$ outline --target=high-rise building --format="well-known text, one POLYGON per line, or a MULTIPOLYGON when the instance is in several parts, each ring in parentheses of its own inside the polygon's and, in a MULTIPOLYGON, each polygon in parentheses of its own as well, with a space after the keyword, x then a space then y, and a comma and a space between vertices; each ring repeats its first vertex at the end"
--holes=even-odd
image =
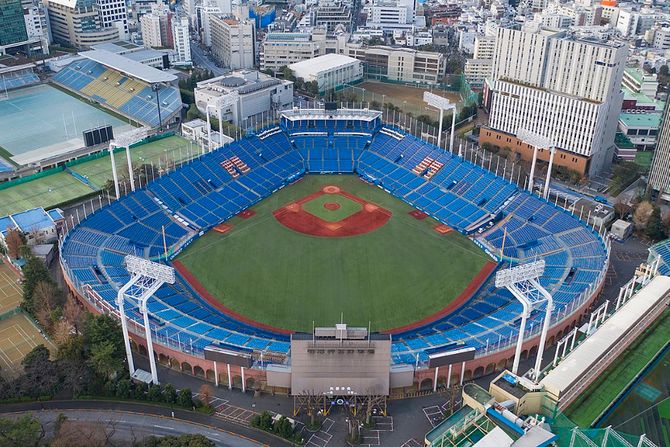
POLYGON ((140 21, 143 43, 146 48, 155 48, 159 47, 168 48, 173 48, 173 27, 172 23, 173 17, 173 13, 169 10, 165 4, 159 3, 152 5, 152 11, 141 16, 140 21))
POLYGON ((126 0, 96 0, 97 9, 100 19, 101 27, 106 29, 115 28, 119 30, 119 38, 122 40, 129 40, 129 33, 126 0))
MULTIPOLYGON (((621 84, 628 49, 622 44, 579 38, 565 32, 551 32, 541 29, 536 32, 527 32, 501 27, 498 32, 491 78, 487 80, 490 110, 489 125, 480 132, 480 142, 509 148, 528 160, 532 158, 533 148, 516 138, 518 131, 524 129, 548 137, 558 150, 553 163, 583 174, 596 174, 607 168, 612 160, 617 122, 623 98, 621 84)), ((538 158, 548 161, 549 151, 539 151, 538 158)))
POLYGON ((224 67, 233 69, 250 68, 254 68, 255 56, 255 43, 254 26, 252 22, 247 20, 239 20, 233 17, 219 16, 214 15, 211 19, 210 23, 211 29, 211 50, 213 55, 224 67))
POLYGON ((670 111, 670 107, 666 106, 663 115, 649 175, 649 188, 655 192, 658 198, 666 202, 670 202, 670 119, 669 115, 670 111))
POLYGON ((189 21, 188 17, 183 17, 183 16, 173 21, 173 29, 172 33, 173 37, 173 46, 176 56, 175 63, 181 65, 183 64, 190 65, 192 61, 191 56, 189 29, 189 21))
POLYGON ((78 48, 86 48, 96 44, 119 41, 120 37, 119 28, 115 26, 106 28, 102 26, 99 12, 95 0, 48 0, 48 8, 50 24, 53 40, 57 43, 78 48))
POLYGON ((0 0, 0 54, 4 54, 3 47, 12 47, 13 45, 20 44, 27 41, 28 37, 24 19, 24 15, 22 7, 21 0, 0 0))

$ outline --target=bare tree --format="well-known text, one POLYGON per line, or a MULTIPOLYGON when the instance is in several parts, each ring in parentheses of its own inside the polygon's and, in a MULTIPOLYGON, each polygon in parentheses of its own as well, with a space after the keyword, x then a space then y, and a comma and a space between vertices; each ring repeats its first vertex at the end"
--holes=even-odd
POLYGON ((18 228, 7 228, 7 232, 5 236, 5 242, 7 246, 9 256, 12 258, 17 259, 20 257, 20 247, 25 245, 25 238, 22 232, 18 228))

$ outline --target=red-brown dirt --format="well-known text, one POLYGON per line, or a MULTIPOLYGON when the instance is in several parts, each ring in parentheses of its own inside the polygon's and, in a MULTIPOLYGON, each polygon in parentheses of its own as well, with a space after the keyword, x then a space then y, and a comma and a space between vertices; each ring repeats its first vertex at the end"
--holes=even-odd
POLYGON ((252 217, 256 215, 255 211, 248 209, 239 213, 238 216, 239 217, 243 219, 247 219, 252 217))
POLYGON ((423 220, 427 218, 428 216, 427 214, 421 211, 417 210, 414 210, 408 213, 413 217, 418 220, 423 220))
POLYGON ((339 203, 333 202, 326 202, 328 203, 324 203, 323 206, 326 210, 333 211, 337 210, 341 207, 339 203))
POLYGON ((213 230, 219 233, 224 234, 228 232, 232 229, 232 225, 223 223, 214 227, 213 230))
POLYGON ((434 229, 437 232, 442 235, 447 234, 453 231, 453 229, 447 225, 441 224, 438 225, 434 227, 434 229))
MULTIPOLYGON (((326 237, 346 237, 364 234, 376 230, 385 224, 391 218, 391 212, 377 205, 368 202, 335 186, 324 186, 322 190, 279 208, 273 212, 275 219, 281 224, 294 231, 313 236, 326 237), (328 222, 302 209, 301 205, 324 194, 339 194, 362 205, 362 210, 338 222, 328 222)), ((329 210, 328 205, 340 205, 335 203, 325 203, 324 207, 329 210)))

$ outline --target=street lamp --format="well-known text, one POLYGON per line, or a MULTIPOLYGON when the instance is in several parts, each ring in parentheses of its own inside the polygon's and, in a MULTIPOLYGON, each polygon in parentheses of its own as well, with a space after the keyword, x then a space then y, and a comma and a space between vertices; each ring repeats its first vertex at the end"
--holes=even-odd
POLYGON ((159 131, 162 131, 162 121, 160 104, 159 95, 159 90, 161 89, 161 85, 157 83, 156 84, 152 84, 151 88, 156 94, 156 99, 158 115, 159 125, 159 131))
POLYGON ((443 125, 443 115, 445 110, 452 110, 452 120, 450 140, 449 150, 453 153, 454 138, 455 130, 456 109, 456 105, 448 99, 429 92, 424 92, 423 100, 430 106, 434 107, 440 110, 439 125, 437 145, 440 148, 443 125))
POLYGON ((109 149, 113 178, 115 189, 116 198, 120 199, 120 193, 117 172, 114 157, 114 149, 117 148, 125 147, 129 176, 130 178, 131 190, 135 192, 135 187, 131 157, 129 149, 131 145, 145 139, 148 135, 150 130, 147 126, 129 131, 118 136, 109 142, 109 149))
POLYGON ((520 128, 517 132, 517 138, 526 144, 533 146, 534 150, 528 187, 529 192, 533 193, 534 174, 537 158, 538 149, 550 149, 550 156, 549 165, 544 188, 543 195, 544 199, 548 198, 549 185, 554 156, 556 148, 551 139, 534 132, 520 128))

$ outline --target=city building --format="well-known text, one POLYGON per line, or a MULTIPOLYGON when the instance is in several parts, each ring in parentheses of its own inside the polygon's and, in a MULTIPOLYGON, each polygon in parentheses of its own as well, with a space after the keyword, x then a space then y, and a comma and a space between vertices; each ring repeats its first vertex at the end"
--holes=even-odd
POLYGON ((666 202, 670 202, 670 117, 669 119, 670 108, 666 107, 662 119, 658 135, 657 143, 653 158, 649 176, 649 188, 655 192, 658 198, 666 202))
POLYGON ((255 31, 253 23, 247 20, 239 20, 233 17, 228 17, 217 15, 211 17, 211 50, 214 57, 223 67, 234 69, 249 68, 253 68, 255 61, 255 31))
POLYGON ((339 25, 347 31, 351 31, 352 18, 352 14, 349 6, 339 1, 324 1, 319 3, 315 10, 314 22, 313 25, 325 27, 328 33, 333 33, 338 26, 339 25))
POLYGON ((670 49, 670 27, 662 27, 656 29, 653 34, 653 47, 657 49, 663 50, 670 49))
POLYGON ((436 52, 422 51, 413 49, 382 46, 366 46, 362 44, 350 43, 344 48, 344 54, 362 61, 366 77, 375 79, 427 84, 434 84, 442 81, 446 70, 446 59, 443 54, 436 52))
POLYGON ((490 59, 467 59, 464 68, 464 76, 472 88, 477 89, 482 89, 484 85, 485 80, 490 77, 492 68, 493 61, 490 59))
POLYGON ((274 116, 275 112, 291 108, 293 103, 293 82, 275 78, 254 70, 237 70, 225 75, 199 82, 194 90, 196 108, 206 115, 208 109, 211 116, 220 117, 224 120, 245 128, 254 123, 274 116))
POLYGON ((150 48, 162 47, 163 48, 173 48, 173 14, 165 4, 158 3, 152 6, 152 11, 141 16, 140 21, 141 30, 143 43, 145 47, 150 48))
POLYGON ((641 93, 651 98, 655 98, 658 88, 658 82, 655 74, 647 73, 638 68, 627 67, 624 71, 622 81, 622 85, 627 88, 636 93, 641 93))
POLYGON ((363 68, 360 60, 348 56, 336 54, 327 54, 310 60, 299 62, 289 65, 295 76, 306 82, 317 81, 319 92, 323 92, 340 87, 346 84, 354 83, 363 79, 363 68))
POLYGON ((100 17, 95 0, 48 0, 48 9, 51 31, 54 42, 64 45, 79 48, 87 48, 100 43, 119 41, 120 37, 119 28, 115 27, 103 28, 101 22, 100 17))
POLYGON ((173 47, 175 54, 174 63, 178 65, 191 65, 192 61, 190 42, 189 25, 189 21, 188 17, 183 16, 173 21, 173 28, 172 32, 173 38, 173 47))
POLYGON ((622 134, 626 136, 633 146, 635 150, 618 150, 617 157, 627 160, 634 160, 637 152, 653 151, 656 145, 657 137, 661 121, 661 113, 638 113, 622 112, 619 116, 619 128, 622 134))
MULTIPOLYGON (((489 95, 486 102, 490 107, 489 125, 480 132, 480 143, 488 143, 501 147, 509 147, 528 161, 533 157, 533 148, 515 137, 523 129, 548 137, 558 150, 554 163, 582 174, 597 174, 608 168, 613 157, 615 132, 623 98, 621 86, 627 51, 623 44, 579 38, 568 33, 547 31, 527 32, 506 28, 499 28, 491 78, 487 80, 489 95), (577 65, 582 70, 574 70, 577 65)), ((548 161, 549 151, 545 150, 538 153, 538 159, 548 161)))
POLYGON ((312 33, 276 33, 272 32, 267 34, 261 46, 260 59, 260 68, 263 70, 270 70, 277 71, 283 67, 300 61, 312 59, 318 56, 325 54, 325 33, 322 40, 312 33))
POLYGON ((27 245, 31 246, 56 242, 58 235, 58 230, 63 225, 64 219, 62 210, 55 208, 49 211, 45 211, 42 207, 32 209, 6 216, 0 218, 0 243, 4 244, 4 239, 9 229, 18 230, 25 235, 27 245))
POLYGON ((119 33, 119 38, 122 40, 128 40, 130 36, 129 32, 127 10, 126 0, 96 0, 96 4, 101 26, 105 29, 116 28, 119 33))
POLYGON ((29 41, 38 41, 43 54, 49 54, 49 46, 52 41, 51 33, 46 5, 40 3, 24 9, 24 18, 29 41))
MULTIPOLYGON (((413 0, 374 0, 371 6, 367 7, 367 16, 366 27, 371 28, 382 29, 387 35, 394 31, 401 30, 412 32, 414 30, 416 18, 415 3, 413 0)), ((422 24, 425 26, 425 19, 422 24)), ((425 18, 421 17, 422 21, 425 18)))
POLYGON ((39 15, 39 11, 35 12, 38 18, 33 17, 33 7, 29 7, 24 16, 24 11, 21 0, 0 0, 0 55, 21 51, 28 52, 38 49, 46 43, 46 51, 48 54, 48 31, 47 34, 47 42, 44 42, 44 34, 40 31, 39 33, 32 30, 36 20, 38 20, 37 26, 42 25, 39 15))

